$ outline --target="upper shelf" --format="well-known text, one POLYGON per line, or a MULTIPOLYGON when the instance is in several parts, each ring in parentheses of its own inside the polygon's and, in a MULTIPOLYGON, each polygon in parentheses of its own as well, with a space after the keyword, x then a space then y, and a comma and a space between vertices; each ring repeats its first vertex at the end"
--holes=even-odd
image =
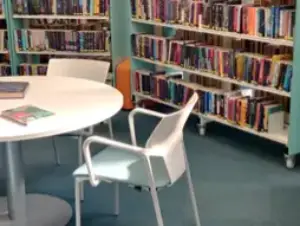
POLYGON ((91 52, 93 51, 88 52, 84 52, 66 51, 16 51, 17 54, 37 55, 47 55, 68 56, 87 56, 104 57, 109 57, 111 56, 110 52, 91 52))
POLYGON ((267 43, 274 45, 278 45, 285 46, 293 47, 293 41, 289 40, 270 38, 262 37, 244 34, 241 34, 233 32, 220 31, 211 29, 194 27, 190 26, 175 24, 171 24, 153 21, 151 20, 138 19, 132 18, 132 22, 146 24, 158 26, 166 27, 183 30, 197 32, 210 34, 239 39, 249 40, 262 42, 267 43))
POLYGON ((13 17, 15 19, 74 19, 91 20, 109 20, 109 17, 107 16, 86 15, 49 15, 28 15, 18 14, 14 14, 13 17))

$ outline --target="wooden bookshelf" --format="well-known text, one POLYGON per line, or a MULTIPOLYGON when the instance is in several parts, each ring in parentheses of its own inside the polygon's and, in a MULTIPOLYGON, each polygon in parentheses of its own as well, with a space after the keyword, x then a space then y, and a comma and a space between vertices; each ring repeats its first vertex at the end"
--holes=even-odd
MULTIPOLYGON (((298 116, 300 115, 300 106, 297 99, 300 95, 300 91, 298 87, 300 84, 300 78, 296 75, 300 73, 300 62, 299 58, 300 50, 300 42, 295 42, 300 35, 300 27, 295 26, 294 39, 271 38, 240 33, 225 31, 218 29, 214 29, 204 28, 200 26, 192 26, 176 23, 167 23, 156 20, 146 19, 132 15, 131 20, 126 26, 133 28, 126 34, 130 37, 131 33, 137 33, 152 34, 164 37, 172 37, 178 31, 184 31, 199 34, 205 34, 238 40, 242 40, 268 44, 279 47, 294 48, 293 69, 292 88, 291 92, 286 91, 267 86, 259 85, 221 76, 205 71, 196 70, 172 64, 167 61, 161 62, 150 58, 138 57, 134 55, 132 49, 127 52, 128 56, 131 56, 132 62, 132 71, 139 69, 153 70, 154 69, 169 71, 182 71, 187 78, 191 74, 207 79, 213 80, 228 86, 238 86, 242 88, 248 88, 262 92, 280 98, 284 98, 290 102, 289 126, 286 125, 282 130, 276 133, 259 132, 248 127, 242 127, 237 124, 234 124, 221 117, 214 115, 204 114, 197 112, 193 112, 199 119, 201 128, 205 127, 206 124, 212 121, 237 129, 243 132, 249 133, 284 145, 286 149, 284 156, 286 167, 293 168, 295 164, 295 157, 300 151, 300 140, 296 137, 300 129, 300 121, 298 116)), ((174 104, 154 97, 144 93, 137 92, 133 83, 132 88, 132 93, 135 100, 139 101, 144 99, 149 100, 175 108, 181 108, 174 104)), ((300 21, 300 6, 298 3, 296 10, 296 22, 300 21)), ((126 8, 131 15, 131 3, 128 0, 126 8)), ((127 12, 123 14, 123 19, 128 16, 127 12)), ((198 130, 201 135, 205 132, 198 130)), ((130 39, 128 43, 133 42, 130 39)), ((134 77, 131 81, 135 81, 134 77)))

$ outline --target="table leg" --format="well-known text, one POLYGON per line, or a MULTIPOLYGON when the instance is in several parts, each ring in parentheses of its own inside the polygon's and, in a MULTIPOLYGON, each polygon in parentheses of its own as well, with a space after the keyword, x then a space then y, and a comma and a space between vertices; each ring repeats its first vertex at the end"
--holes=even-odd
POLYGON ((24 172, 22 167, 23 163, 21 156, 20 142, 5 142, 5 155, 7 175, 7 197, 0 197, 0 226, 55 226, 65 226, 69 221, 72 215, 72 207, 65 201, 55 197, 43 194, 26 194, 24 172), (9 213, 4 215, 3 213, 9 213))
POLYGON ((7 175, 7 200, 8 212, 10 219, 19 222, 23 222, 23 225, 26 220, 26 197, 25 184, 23 168, 23 163, 21 157, 21 151, 19 142, 5 142, 5 155, 7 175))

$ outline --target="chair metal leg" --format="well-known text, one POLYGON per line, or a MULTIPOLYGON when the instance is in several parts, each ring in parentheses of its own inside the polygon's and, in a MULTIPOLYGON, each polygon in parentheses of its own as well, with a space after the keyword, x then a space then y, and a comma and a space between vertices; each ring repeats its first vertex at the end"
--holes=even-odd
POLYGON ((83 185, 83 182, 76 178, 75 179, 75 225, 77 226, 81 226, 81 203, 80 196, 81 194, 80 189, 82 183, 83 185))
POLYGON ((23 145, 21 140, 20 142, 20 157, 23 164, 24 164, 24 157, 23 153, 24 149, 23 151, 23 145))
POLYGON ((115 195, 114 199, 115 203, 114 204, 114 213, 117 217, 118 216, 120 211, 119 208, 119 184, 120 183, 116 182, 114 184, 114 194, 115 192, 114 197, 115 195))
POLYGON ((114 139, 114 137, 112 125, 112 121, 113 120, 109 119, 107 121, 109 129, 110 138, 113 139, 114 139))
MULTIPOLYGON (((78 164, 80 167, 83 163, 83 153, 82 149, 83 143, 83 136, 79 136, 78 139, 78 144, 77 142, 78 146, 77 148, 78 150, 78 164)), ((81 201, 84 200, 84 184, 82 183, 81 182, 79 186, 80 194, 80 199, 81 201)))
POLYGON ((186 167, 186 173, 187 179, 189 190, 193 210, 196 223, 196 226, 201 226, 199 214, 197 204, 196 198, 194 190, 194 188, 190 172, 189 164, 188 163, 187 158, 185 155, 186 167))
POLYGON ((53 137, 55 136, 51 137, 53 150, 54 150, 55 159, 56 165, 60 165, 61 164, 60 157, 60 156, 56 147, 55 137, 53 137))
POLYGON ((151 162, 150 164, 150 159, 145 159, 147 170, 149 182, 150 187, 150 191, 153 202, 155 212, 158 226, 163 226, 163 220, 161 211, 159 201, 157 192, 154 177, 152 171, 151 162))
POLYGON ((161 211, 160 207, 157 193, 156 189, 154 189, 150 188, 150 191, 153 202, 155 212, 158 225, 159 226, 163 226, 164 224, 163 225, 163 220, 161 211))

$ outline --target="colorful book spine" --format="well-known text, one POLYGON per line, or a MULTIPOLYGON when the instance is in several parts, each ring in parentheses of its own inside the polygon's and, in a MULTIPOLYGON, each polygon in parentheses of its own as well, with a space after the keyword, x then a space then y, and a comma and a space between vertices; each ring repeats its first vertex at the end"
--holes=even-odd
POLYGON ((255 4, 245 4, 237 3, 241 1, 232 2, 228 1, 214 1, 192 0, 186 7, 178 0, 131 0, 132 14, 134 18, 151 20, 160 22, 180 24, 198 27, 246 34, 256 36, 285 39, 293 39, 294 35, 295 19, 295 6, 291 0, 282 0, 280 5, 274 2, 268 3, 264 1, 256 1, 255 4))
POLYGON ((0 76, 10 76, 11 74, 11 67, 10 65, 5 63, 1 63, 0 66, 0 76))
POLYGON ((8 49, 8 39, 7 30, 0 30, 0 51, 7 51, 8 49))
POLYGON ((0 0, 0 15, 4 15, 4 7, 3 0, 0 0))
POLYGON ((31 64, 23 63, 18 66, 18 75, 24 76, 25 75, 46 75, 47 71, 47 64, 31 64))
POLYGON ((40 52, 45 51, 57 51, 78 52, 82 53, 87 52, 109 52, 110 48, 109 44, 110 42, 110 32, 105 29, 97 31, 85 31, 63 30, 39 30, 21 29, 19 30, 15 30, 15 45, 17 51, 36 51, 40 52))
POLYGON ((258 85, 286 91, 290 92, 293 73, 292 56, 288 54, 275 54, 271 57, 266 56, 261 54, 257 54, 245 52, 238 52, 233 49, 209 45, 205 43, 191 40, 179 40, 144 34, 133 34, 132 38, 133 52, 135 56, 163 62, 168 64, 182 67, 187 69, 208 72, 217 76, 224 77, 258 85))
POLYGON ((180 106, 185 105, 193 93, 195 92, 199 95, 199 99, 194 109, 194 112, 209 115, 217 116, 233 124, 243 127, 248 127, 256 130, 260 132, 268 132, 269 119, 270 115, 283 111, 283 106, 270 97, 265 97, 250 95, 247 90, 224 91, 224 90, 212 87, 207 87, 196 83, 183 81, 180 77, 173 78, 164 73, 158 73, 146 70, 137 70, 134 72, 135 84, 135 92, 150 96, 168 103, 180 106))
POLYGON ((110 6, 110 0, 38 0, 40 1, 34 0, 13 0, 14 12, 15 14, 36 15, 49 15, 53 14, 62 15, 86 15, 109 16, 110 6))
POLYGON ((166 62, 168 57, 168 47, 169 39, 167 38, 162 37, 154 35, 140 34, 132 34, 132 47, 134 52, 136 56, 147 58, 164 62, 166 62))

